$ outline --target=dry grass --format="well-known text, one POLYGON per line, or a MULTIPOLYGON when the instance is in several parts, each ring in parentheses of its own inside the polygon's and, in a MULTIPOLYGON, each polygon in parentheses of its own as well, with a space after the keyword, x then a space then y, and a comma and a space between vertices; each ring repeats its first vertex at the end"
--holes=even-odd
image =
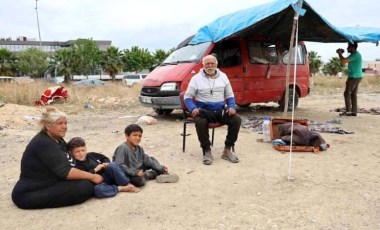
MULTIPOLYGON (((127 109, 137 105, 140 87, 127 87, 120 82, 108 82, 103 86, 83 88, 76 87, 71 84, 63 85, 68 91, 69 97, 66 101, 65 105, 70 106, 75 106, 81 108, 87 106, 91 106, 97 109, 127 109)), ((40 99, 42 93, 49 87, 54 86, 54 84, 43 82, 45 81, 37 80, 31 83, 27 82, 19 84, 0 84, 0 102, 10 103, 22 105, 33 106, 35 101, 40 99)), ((329 77, 321 76, 315 76, 310 79, 313 84, 313 93, 320 94, 329 94, 336 93, 344 90, 346 78, 329 77)), ((360 84, 359 92, 365 92, 380 93, 380 76, 365 76, 360 84)))
MULTIPOLYGON (((120 82, 106 82, 105 86, 89 87, 76 87, 71 84, 61 84, 68 90, 69 97, 66 101, 66 105, 93 106, 96 108, 116 108, 121 107, 126 108, 137 103, 138 103, 138 98, 140 87, 133 87, 131 88, 126 86, 120 82)), ((40 99, 43 92, 48 88, 56 85, 38 80, 31 83, 15 84, 0 84, 0 101, 8 103, 31 106, 34 105, 35 101, 40 99)))
MULTIPOLYGON (((315 76, 311 78, 311 82, 313 83, 313 92, 319 94, 325 94, 336 93, 338 89, 339 90, 343 91, 345 87, 346 77, 341 78, 329 76, 330 77, 322 76, 315 76)), ((359 86, 359 92, 365 92, 380 93, 380 76, 364 76, 359 86)))

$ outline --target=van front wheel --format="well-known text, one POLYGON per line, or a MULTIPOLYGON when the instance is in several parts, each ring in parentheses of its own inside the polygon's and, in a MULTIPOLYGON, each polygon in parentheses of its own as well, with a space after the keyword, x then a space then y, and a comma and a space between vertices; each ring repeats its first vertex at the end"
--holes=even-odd
POLYGON ((172 113, 173 111, 173 109, 154 109, 155 112, 160 115, 168 115, 172 113))
MULTIPOLYGON (((289 94, 288 107, 288 111, 292 111, 294 107, 294 110, 297 108, 298 104, 299 96, 297 92, 295 92, 294 102, 294 106, 293 105, 293 88, 289 88, 289 94)), ((285 91, 284 94, 279 102, 279 108, 282 112, 284 110, 285 106, 285 91)))

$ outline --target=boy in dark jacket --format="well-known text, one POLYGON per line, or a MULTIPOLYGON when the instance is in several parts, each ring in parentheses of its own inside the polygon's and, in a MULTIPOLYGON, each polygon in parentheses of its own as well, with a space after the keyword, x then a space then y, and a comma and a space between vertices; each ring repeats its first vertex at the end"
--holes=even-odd
POLYGON ((69 152, 73 158, 71 163, 75 168, 92 173, 96 173, 102 175, 104 179, 104 183, 95 186, 94 191, 95 197, 102 198, 107 197, 111 197, 115 196, 119 192, 139 192, 140 189, 131 184, 129 179, 117 164, 111 163, 109 158, 104 155, 99 153, 91 152, 87 153, 85 142, 82 138, 78 137, 74 137, 69 141, 67 145, 69 152))
POLYGON ((135 124, 131 124, 125 128, 125 133, 126 141, 120 145, 116 149, 113 157, 113 161, 120 166, 122 170, 130 179, 132 184, 138 187, 145 185, 147 180, 152 180, 157 178, 157 182, 162 183, 171 183, 179 181, 178 175, 174 174, 169 174, 168 168, 166 166, 162 165, 153 157, 148 156, 145 152, 143 148, 139 146, 142 136, 143 130, 139 125, 135 124))

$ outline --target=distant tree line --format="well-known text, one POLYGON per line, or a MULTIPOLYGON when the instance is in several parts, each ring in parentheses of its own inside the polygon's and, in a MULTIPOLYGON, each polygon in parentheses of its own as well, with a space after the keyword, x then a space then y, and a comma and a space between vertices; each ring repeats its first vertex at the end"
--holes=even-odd
POLYGON ((175 48, 166 51, 158 48, 155 52, 151 53, 146 49, 134 46, 129 49, 119 50, 119 48, 112 46, 108 47, 104 52, 100 50, 96 42, 91 39, 78 39, 69 47, 59 49, 52 55, 37 48, 28 48, 16 54, 12 54, 9 50, 2 48, 0 51, 0 75, 9 76, 19 76, 26 75, 34 78, 44 76, 47 72, 53 76, 64 76, 66 83, 71 80, 73 75, 89 75, 101 73, 103 71, 109 74, 113 81, 117 73, 124 72, 138 72, 147 69, 152 69, 166 59, 175 48))
MULTIPOLYGON (((174 50, 174 48, 167 51, 158 48, 155 52, 151 53, 146 49, 134 46, 129 49, 119 50, 119 48, 112 46, 108 47, 105 51, 101 51, 96 42, 91 39, 77 39, 70 47, 58 49, 52 56, 48 53, 36 48, 29 48, 20 52, 15 55, 6 49, 0 49, 0 75, 9 76, 16 76, 25 75, 33 77, 40 77, 47 73, 51 74, 51 76, 64 76, 66 83, 71 80, 73 75, 91 75, 100 73, 103 71, 109 74, 113 81, 117 73, 124 72, 138 72, 147 69, 152 69, 166 59, 174 50)), ((335 75, 339 72, 347 73, 346 66, 341 64, 338 57, 333 57, 326 63, 322 69, 323 74, 328 75, 335 75)), ((314 75, 319 72, 323 63, 318 53, 311 50, 308 54, 310 74, 314 75)))
MULTIPOLYGON (((347 74, 347 70, 345 65, 341 63, 338 57, 332 57, 323 67, 321 70, 324 75, 330 75, 334 76, 338 74, 340 72, 347 74)), ((320 56, 319 57, 318 53, 314 51, 309 51, 311 52, 308 52, 309 65, 310 75, 314 75, 320 72, 320 69, 323 63, 320 56)))

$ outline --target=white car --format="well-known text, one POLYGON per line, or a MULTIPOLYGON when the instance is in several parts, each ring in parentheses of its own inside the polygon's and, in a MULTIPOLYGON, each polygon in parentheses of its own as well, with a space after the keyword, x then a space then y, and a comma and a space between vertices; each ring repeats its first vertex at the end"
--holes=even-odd
POLYGON ((0 76, 0 83, 5 83, 18 84, 18 80, 17 82, 16 79, 13 77, 5 76, 0 76))
POLYGON ((143 81, 147 75, 148 74, 128 74, 130 75, 125 75, 122 80, 123 83, 130 87, 131 87, 135 84, 139 84, 141 85, 143 81))

